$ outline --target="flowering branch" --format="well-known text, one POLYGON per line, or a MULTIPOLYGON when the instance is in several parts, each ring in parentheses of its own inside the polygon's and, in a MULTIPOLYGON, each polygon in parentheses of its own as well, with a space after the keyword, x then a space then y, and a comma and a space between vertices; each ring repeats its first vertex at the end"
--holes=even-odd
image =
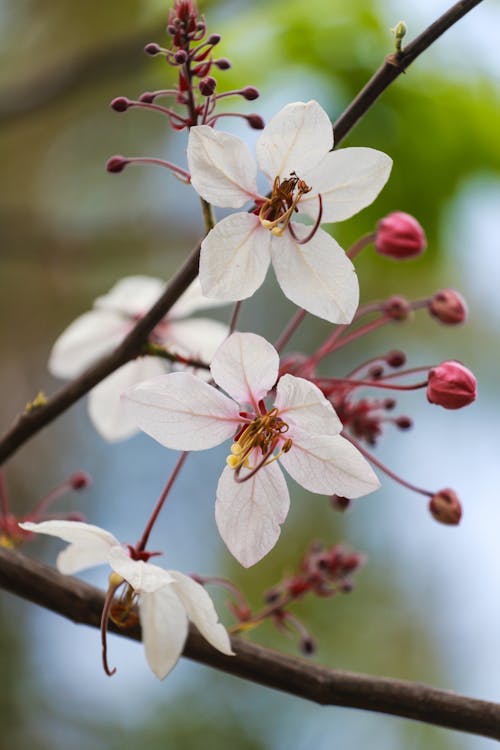
MULTIPOLYGON (((320 704, 352 707, 411 719, 500 740, 500 705, 456 694, 418 683, 330 669, 273 651, 237 638, 231 640, 236 656, 227 656, 213 649, 192 627, 183 655, 193 660, 253 682, 313 701, 320 704)), ((14 594, 57 613, 75 622, 99 628, 104 601, 104 593, 84 582, 62 574, 50 567, 35 561, 14 550, 5 550, 0 547, 0 586, 14 594)), ((134 640, 141 640, 140 626, 136 625, 124 631, 110 622, 109 630, 134 640)))
MULTIPOLYGON (((61 389, 53 396, 34 408, 19 415, 10 429, 0 441, 0 465, 30 438, 66 410, 110 374, 129 361, 139 355, 151 332, 198 274, 200 246, 197 245, 154 306, 141 318, 118 347, 61 389)), ((341 142, 360 118, 399 74, 449 28, 482 0, 460 0, 404 49, 390 56, 344 112, 333 125, 336 145, 341 142)), ((209 224, 208 207, 204 205, 205 221, 209 224)))

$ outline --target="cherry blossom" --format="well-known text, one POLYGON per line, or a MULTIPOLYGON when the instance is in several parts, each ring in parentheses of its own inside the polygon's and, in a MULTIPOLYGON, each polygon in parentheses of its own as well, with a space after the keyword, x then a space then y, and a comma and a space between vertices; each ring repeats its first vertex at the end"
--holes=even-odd
POLYGON ((208 297, 227 301, 249 298, 262 284, 271 260, 283 293, 297 305, 333 323, 350 323, 358 305, 359 287, 352 263, 335 240, 319 227, 320 221, 333 222, 347 219, 373 202, 388 179, 393 161, 382 152, 368 148, 348 148, 333 152, 333 132, 329 116, 315 100, 306 103, 298 102, 286 105, 265 127, 257 142, 257 161, 262 171, 270 181, 271 191, 267 197, 257 193, 257 167, 246 144, 236 137, 204 125, 191 128, 188 146, 188 161, 193 187, 207 201, 221 207, 240 208, 250 200, 257 206, 253 212, 234 213, 218 222, 201 244, 200 277, 203 292, 208 297), (291 221, 294 212, 313 220, 313 227, 291 221))
MULTIPOLYGON (((109 292, 95 301, 93 309, 76 319, 61 335, 54 344, 49 361, 49 371, 58 378, 75 378, 87 367, 119 344, 137 321, 156 301, 164 291, 165 283, 159 279, 142 276, 131 276, 120 280, 109 292)), ((192 284, 167 315, 154 330, 150 340, 184 357, 195 357, 208 362, 228 332, 227 326, 217 321, 204 318, 186 319, 193 312, 220 304, 203 297, 199 281, 192 284)), ((110 442, 126 439, 136 433, 137 429, 127 418, 123 411, 120 400, 120 394, 134 383, 164 373, 166 369, 166 361, 154 356, 142 356, 124 365, 94 388, 89 395, 88 410, 91 420, 102 437, 110 442)))
POLYGON ((165 570, 146 561, 151 553, 143 553, 133 560, 133 548, 125 549, 112 534, 96 526, 79 522, 54 520, 37 523, 26 522, 19 525, 26 531, 54 536, 68 542, 69 546, 58 554, 57 567, 61 573, 72 574, 100 564, 109 564, 113 571, 110 581, 110 617, 118 624, 126 623, 128 617, 132 618, 133 606, 137 599, 146 659, 152 671, 159 679, 163 679, 174 667, 182 653, 188 632, 188 620, 191 620, 209 643, 224 654, 232 655, 230 640, 226 630, 219 622, 216 611, 208 594, 201 585, 188 576, 173 570, 165 570), (112 599, 116 589, 123 583, 129 584, 120 602, 112 599))
POLYGON ((278 379, 273 407, 266 405, 264 399, 273 391, 278 378, 279 356, 273 346, 261 337, 252 333, 233 333, 217 350, 210 367, 213 379, 229 396, 190 373, 172 373, 138 384, 123 394, 129 415, 141 429, 168 448, 193 451, 214 447, 232 436, 233 444, 217 487, 216 520, 222 538, 233 555, 246 567, 253 565, 268 553, 276 543, 289 509, 289 495, 286 482, 277 459, 295 481, 311 492, 328 495, 335 494, 357 498, 378 488, 379 482, 370 466, 355 447, 341 435, 342 425, 331 404, 314 384, 302 378, 287 374, 278 379))

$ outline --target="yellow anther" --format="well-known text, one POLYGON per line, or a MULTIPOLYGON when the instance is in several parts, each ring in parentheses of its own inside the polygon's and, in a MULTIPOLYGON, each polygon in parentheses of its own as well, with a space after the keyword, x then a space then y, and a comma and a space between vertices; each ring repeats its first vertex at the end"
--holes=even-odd
POLYGON ((230 450, 233 455, 238 455, 242 452, 242 448, 240 444, 238 442, 234 442, 236 443, 233 443, 230 450))
POLYGON ((112 588, 116 588, 124 582, 124 579, 118 573, 114 572, 112 572, 109 576, 109 587, 112 588))
POLYGON ((229 467, 233 469, 236 469, 240 462, 237 456, 235 455, 230 455, 226 458, 226 462, 229 467))

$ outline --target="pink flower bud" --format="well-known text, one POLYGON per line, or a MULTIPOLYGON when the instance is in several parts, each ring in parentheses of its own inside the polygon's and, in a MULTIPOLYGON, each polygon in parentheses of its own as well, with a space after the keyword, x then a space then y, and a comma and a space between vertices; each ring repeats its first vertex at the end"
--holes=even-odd
POLYGON ((404 212, 397 211, 388 215, 378 223, 375 242, 376 249, 380 254, 388 256, 398 260, 416 257, 424 251, 427 245, 426 237, 423 229, 414 217, 404 212))
POLYGON ((429 402, 439 405, 447 409, 457 409, 469 405, 476 399, 477 391, 477 382, 473 373, 457 361, 447 361, 430 370, 428 378, 427 395, 429 402))
POLYGON ((130 100, 125 97, 117 97, 113 99, 110 105, 113 110, 119 112, 124 112, 129 108, 130 104, 130 100))
POLYGON ((256 99, 259 98, 260 94, 259 90, 257 88, 250 86, 247 87, 241 90, 241 94, 246 100, 251 101, 256 99))
POLYGON ((406 355, 403 351, 397 350, 392 350, 385 355, 385 360, 391 368, 398 368, 403 366, 406 362, 406 355))
POLYGON ((199 83, 199 89, 201 94, 206 97, 211 96, 215 91, 217 84, 216 79, 210 76, 205 76, 207 77, 201 79, 199 83))
POLYGON ((407 320, 410 316, 411 312, 411 306, 407 299, 398 295, 394 295, 383 304, 383 312, 393 320, 399 322, 407 320))
POLYGON ((118 173, 123 171, 123 170, 129 162, 125 157, 119 155, 115 155, 109 159, 106 164, 106 170, 111 173, 118 173))
POLYGON ((214 60, 214 64, 218 69, 223 70, 227 70, 231 68, 231 62, 226 58, 220 58, 216 60, 214 60))
POLYGON ((461 519, 462 513, 462 508, 458 497, 454 491, 449 488, 445 488, 436 493, 431 499, 429 505, 429 510, 434 519, 441 523, 448 525, 458 525, 461 519))
POLYGON ((465 301, 459 293, 452 289, 444 289, 435 293, 429 302, 428 307, 430 314, 439 320, 442 324, 455 325, 463 323, 466 319, 467 315, 467 306, 465 301))
POLYGON ((82 471, 78 471, 73 474, 70 478, 70 483, 73 490, 79 490, 87 488, 92 482, 91 477, 87 473, 82 471))
POLYGON ((144 52, 149 55, 154 56, 158 54, 162 51, 158 44, 151 42, 153 43, 148 43, 144 48, 144 52))

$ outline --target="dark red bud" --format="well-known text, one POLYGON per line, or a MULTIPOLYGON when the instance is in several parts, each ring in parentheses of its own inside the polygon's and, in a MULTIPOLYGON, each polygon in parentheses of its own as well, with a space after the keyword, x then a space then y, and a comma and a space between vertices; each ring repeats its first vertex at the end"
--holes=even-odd
POLYGON ((260 94, 259 90, 257 88, 250 86, 247 87, 241 90, 241 94, 246 100, 251 101, 256 99, 259 98, 260 94))
POLYGON ((448 525, 458 525, 462 516, 462 509, 461 504, 455 492, 449 488, 445 488, 436 493, 431 499, 429 505, 429 510, 434 519, 441 523, 448 525))
POLYGON ((337 511, 342 512, 346 511, 351 505, 352 501, 351 499, 343 496, 332 495, 330 499, 330 503, 332 508, 337 511))
POLYGON ((396 405, 396 400, 393 398, 386 398, 384 401, 384 409, 388 411, 390 411, 394 409, 396 405))
POLYGON ((315 653, 316 649, 316 644, 314 640, 311 636, 304 636, 300 642, 300 651, 305 655, 311 655, 315 653))
POLYGON ((384 374, 384 367, 378 364, 376 365, 372 365, 369 369, 368 371, 369 377, 375 380, 380 379, 384 374))
POLYGON ((395 421, 396 426, 400 429, 403 430, 407 430, 412 428, 413 426, 413 421, 407 416, 399 416, 395 421))
POLYGON ((411 313, 411 306, 407 299, 398 295, 394 295, 385 302, 383 306, 383 312, 394 321, 404 321, 408 319, 411 313))
POLYGON ((463 323, 466 319, 467 315, 467 306, 465 301, 459 293, 452 289, 444 289, 435 293, 429 302, 428 307, 430 314, 444 324, 451 325, 455 325, 463 323))
POLYGON ((113 110, 119 112, 124 112, 129 108, 130 104, 130 100, 124 97, 118 97, 113 99, 110 105, 113 110))
POLYGON ((402 366, 406 363, 406 355, 403 351, 397 350, 392 350, 386 355, 385 360, 388 365, 393 368, 398 368, 402 366))
POLYGON ((447 361, 431 369, 428 376, 427 395, 429 402, 439 405, 447 409, 458 409, 470 404, 476 399, 477 391, 477 382, 473 373, 460 363, 455 361, 447 361))
POLYGON ((414 217, 404 212, 393 212, 379 222, 377 228, 375 244, 376 250, 381 254, 397 260, 415 257, 421 254, 427 246, 426 236, 422 227, 414 217))
POLYGON ((212 95, 215 91, 217 84, 216 79, 210 76, 208 76, 199 81, 199 90, 202 95, 207 97, 212 95))
POLYGON ((179 50, 175 53, 174 58, 175 62, 180 65, 185 63, 187 61, 188 57, 187 53, 183 50, 179 50))
POLYGON ((212 46, 216 46, 221 40, 221 35, 217 34, 211 34, 207 40, 207 44, 211 45, 212 46))
POLYGON ((162 51, 159 45, 155 43, 148 43, 144 48, 144 52, 149 55, 154 56, 158 54, 162 51))
POLYGON ((219 69, 222 70, 226 70, 231 68, 231 62, 226 58, 221 58, 214 61, 214 65, 219 69))
POLYGON ((70 478, 70 483, 73 490, 79 490, 84 489, 90 486, 92 481, 90 475, 83 471, 79 471, 74 473, 70 478))
POLYGON ((106 170, 111 173, 117 173, 122 172, 129 162, 125 157, 118 155, 112 157, 107 161, 106 166, 106 170))
POLYGON ((153 92, 144 92, 139 96, 138 100, 141 102, 149 103, 153 103, 156 97, 155 93, 153 92))
POLYGON ((249 125, 252 129, 256 129, 260 130, 264 128, 265 124, 263 119, 260 115, 256 114, 253 114, 246 116, 247 121, 249 125))

